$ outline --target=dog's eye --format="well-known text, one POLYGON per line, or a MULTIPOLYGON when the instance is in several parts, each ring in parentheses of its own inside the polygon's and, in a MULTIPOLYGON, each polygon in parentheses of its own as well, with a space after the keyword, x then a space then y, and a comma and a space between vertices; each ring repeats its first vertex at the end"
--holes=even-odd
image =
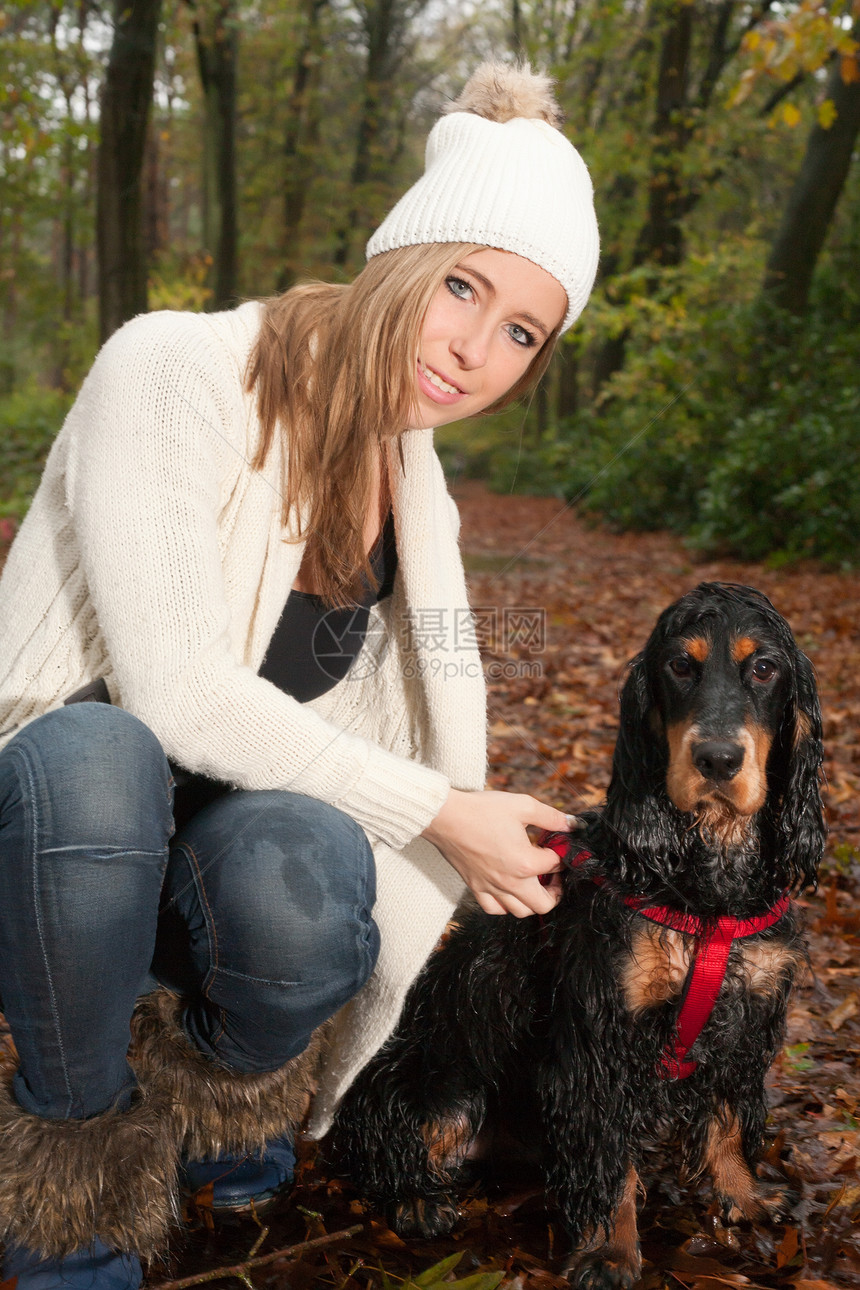
POLYGON ((765 658, 760 658, 755 661, 752 670, 752 675, 758 681, 763 682, 767 682, 773 679, 778 670, 776 663, 769 659, 765 658))
POLYGON ((668 666, 675 676, 681 679, 688 679, 694 674, 694 666, 692 661, 687 655, 681 655, 670 660, 668 666))

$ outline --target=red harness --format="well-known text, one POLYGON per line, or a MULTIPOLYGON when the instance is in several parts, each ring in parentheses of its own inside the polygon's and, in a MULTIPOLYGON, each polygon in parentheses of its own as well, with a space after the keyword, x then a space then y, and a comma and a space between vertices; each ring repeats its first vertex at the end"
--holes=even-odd
MULTIPOLYGON (((663 1051, 657 1073, 665 1079, 685 1079, 695 1071, 698 1063, 688 1059, 687 1055, 709 1018, 722 986, 733 941, 751 936, 772 926, 782 918, 790 904, 789 892, 784 892, 766 914, 746 919, 725 916, 710 921, 664 906, 647 906, 643 897, 624 897, 624 903, 645 919, 696 937, 695 955, 687 980, 686 989, 674 1036, 663 1051)), ((539 845, 555 851, 568 867, 575 869, 593 857, 589 851, 581 850, 569 858, 570 836, 562 832, 542 835, 539 845)), ((601 886, 606 879, 596 874, 591 880, 601 886)))

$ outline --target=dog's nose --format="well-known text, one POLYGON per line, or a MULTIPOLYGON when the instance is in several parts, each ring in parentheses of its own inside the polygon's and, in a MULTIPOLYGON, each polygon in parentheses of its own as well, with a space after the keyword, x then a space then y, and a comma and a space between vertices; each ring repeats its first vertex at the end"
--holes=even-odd
POLYGON ((709 740, 694 746, 692 750, 692 759, 697 770, 707 779, 717 782, 728 781, 735 777, 741 768, 744 758, 744 748, 740 745, 731 741, 709 740))

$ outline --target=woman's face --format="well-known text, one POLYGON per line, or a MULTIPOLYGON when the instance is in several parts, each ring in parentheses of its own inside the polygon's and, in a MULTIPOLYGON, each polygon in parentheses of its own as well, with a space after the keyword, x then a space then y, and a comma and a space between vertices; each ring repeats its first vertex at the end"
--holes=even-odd
POLYGON ((567 295, 558 281, 538 265, 513 253, 486 248, 468 254, 448 274, 429 305, 421 330, 409 428, 438 426, 479 413, 500 398, 520 379, 567 311, 567 295))

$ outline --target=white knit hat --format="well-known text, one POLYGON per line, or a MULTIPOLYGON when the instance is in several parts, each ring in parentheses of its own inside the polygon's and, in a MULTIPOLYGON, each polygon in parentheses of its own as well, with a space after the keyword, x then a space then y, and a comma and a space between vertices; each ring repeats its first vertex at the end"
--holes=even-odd
POLYGON ((479 67, 450 109, 434 126, 427 140, 424 174, 398 202, 367 243, 367 259, 390 249, 423 243, 470 242, 517 253, 543 268, 559 281, 568 296, 568 309, 561 330, 569 328, 585 307, 594 282, 599 254, 599 239, 590 174, 578 152, 556 126, 560 116, 548 78, 524 68, 489 62, 479 67))

